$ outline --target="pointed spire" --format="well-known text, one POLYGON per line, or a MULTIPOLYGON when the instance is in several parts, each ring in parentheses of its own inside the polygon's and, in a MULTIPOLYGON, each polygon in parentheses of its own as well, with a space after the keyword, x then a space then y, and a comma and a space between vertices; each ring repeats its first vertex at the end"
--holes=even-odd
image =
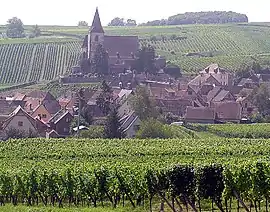
POLYGON ((98 9, 97 7, 96 10, 95 14, 90 31, 92 33, 104 33, 103 27, 102 27, 99 14, 98 9))

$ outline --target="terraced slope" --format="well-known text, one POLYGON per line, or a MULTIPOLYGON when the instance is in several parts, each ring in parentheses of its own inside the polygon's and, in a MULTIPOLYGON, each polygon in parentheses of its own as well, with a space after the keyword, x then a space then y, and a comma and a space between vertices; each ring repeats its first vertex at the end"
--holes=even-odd
MULTIPOLYGON (((213 25, 191 25, 171 26, 149 27, 105 27, 106 35, 138 35, 142 43, 147 43, 154 46, 158 54, 166 56, 167 60, 179 65, 184 72, 189 74, 196 73, 211 63, 217 63, 221 66, 232 71, 237 71, 251 65, 254 61, 258 62, 262 65, 270 65, 270 25, 267 23, 253 23, 249 24, 213 25)), ((48 36, 32 39, 17 39, 19 40, 0 39, 0 83, 17 83, 35 80, 50 80, 69 70, 71 66, 76 64, 80 53, 80 47, 84 35, 87 34, 88 28, 83 27, 41 26, 42 32, 48 36)))
POLYGON ((80 42, 58 42, 56 43, 38 43, 6 44, 0 45, 0 83, 4 84, 19 83, 30 81, 37 81, 50 80, 54 79, 58 76, 65 73, 72 66, 77 64, 79 56, 80 42))

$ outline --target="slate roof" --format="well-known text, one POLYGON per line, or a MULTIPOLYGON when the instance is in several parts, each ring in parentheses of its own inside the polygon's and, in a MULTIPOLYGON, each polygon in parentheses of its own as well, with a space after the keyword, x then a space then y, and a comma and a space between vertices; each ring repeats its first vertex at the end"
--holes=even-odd
POLYGON ((216 97, 221 90, 222 88, 219 86, 214 87, 208 94, 206 98, 208 103, 209 102, 212 101, 214 97, 216 97))
POLYGON ((50 118, 48 122, 51 123, 55 123, 56 124, 58 122, 69 113, 71 113, 67 110, 62 110, 58 111, 51 119, 50 118))
POLYGON ((99 14, 98 8, 97 7, 95 13, 94 17, 91 28, 90 27, 90 32, 93 33, 104 33, 103 27, 102 27, 99 14))
POLYGON ((204 107, 187 107, 186 118, 186 119, 193 120, 214 120, 215 118, 215 110, 214 108, 204 107))
POLYGON ((120 54, 120 57, 130 57, 131 53, 133 52, 134 54, 138 51, 139 47, 139 41, 138 36, 105 36, 104 39, 104 48, 108 51, 109 57, 114 56, 116 56, 117 52, 120 54))
POLYGON ((4 100, 6 99, 0 99, 0 114, 3 115, 8 115, 14 111, 18 106, 18 104, 13 103, 15 102, 4 100))
POLYGON ((222 90, 211 100, 217 102, 223 101, 226 96, 231 94, 229 93, 231 92, 224 90, 222 90))

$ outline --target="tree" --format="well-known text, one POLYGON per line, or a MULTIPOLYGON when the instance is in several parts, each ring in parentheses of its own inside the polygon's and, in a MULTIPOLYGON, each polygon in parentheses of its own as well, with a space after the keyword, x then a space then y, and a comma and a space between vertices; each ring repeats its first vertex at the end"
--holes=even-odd
POLYGON ((135 63, 133 69, 135 69, 139 72, 144 72, 152 74, 156 74, 157 72, 158 71, 156 66, 155 65, 155 50, 153 46, 149 45, 148 46, 144 45, 138 50, 136 57, 135 63))
POLYGON ((270 114, 270 94, 269 90, 267 86, 262 84, 259 88, 254 89, 251 95, 253 102, 254 106, 255 104, 257 108, 258 107, 259 112, 264 116, 269 116, 270 114))
POLYGON ((181 75, 180 67, 176 65, 172 64, 168 64, 164 69, 164 72, 169 75, 175 78, 176 79, 180 77, 181 77, 182 73, 181 75))
POLYGON ((123 18, 115 17, 116 18, 112 19, 108 25, 109 26, 125 26, 125 23, 123 18))
POLYGON ((85 130, 81 132, 81 137, 83 138, 94 139, 101 138, 105 138, 104 133, 104 128, 103 126, 99 126, 91 125, 90 127, 89 125, 89 130, 85 130))
POLYGON ((111 106, 113 102, 113 93, 111 87, 107 84, 105 80, 102 82, 101 89, 102 91, 98 97, 97 96, 96 103, 97 105, 103 113, 104 115, 108 115, 109 114, 111 110, 111 106))
POLYGON ((146 87, 138 86, 136 89, 135 94, 131 97, 129 101, 130 101, 132 109, 133 109, 140 119, 140 120, 144 120, 153 117, 157 117, 157 112, 154 103, 154 101, 150 99, 150 97, 148 89, 146 87))
POLYGON ((78 24, 78 26, 88 26, 88 23, 85 21, 79 21, 78 24))
POLYGON ((146 138, 170 138, 171 136, 169 131, 167 130, 166 129, 162 123, 153 118, 151 118, 142 122, 142 123, 139 130, 136 135, 137 138, 145 139, 146 138))
POLYGON ((136 20, 131 19, 127 19, 126 26, 136 26, 137 25, 136 20))
POLYGON ((24 33, 24 29, 23 24, 21 20, 22 19, 16 18, 18 17, 14 17, 10 19, 7 22, 7 33, 6 33, 9 38, 20 38, 25 36, 24 33))
POLYGON ((83 117, 87 124, 90 125, 92 124, 93 120, 92 111, 91 113, 91 109, 87 104, 85 105, 84 106, 81 111, 81 117, 83 117))
POLYGON ((103 76, 108 74, 109 72, 108 55, 108 54, 104 48, 101 44, 98 44, 98 45, 95 52, 93 60, 93 69, 92 67, 93 72, 98 74, 99 76, 103 76))
POLYGON ((106 138, 112 139, 116 138, 120 139, 125 137, 125 135, 123 129, 121 128, 120 117, 118 116, 118 112, 116 108, 117 107, 114 107, 107 118, 107 121, 106 121, 104 133, 106 138))
POLYGON ((32 33, 34 37, 39 37, 41 35, 41 31, 39 27, 37 26, 39 25, 35 25, 32 30, 32 33))

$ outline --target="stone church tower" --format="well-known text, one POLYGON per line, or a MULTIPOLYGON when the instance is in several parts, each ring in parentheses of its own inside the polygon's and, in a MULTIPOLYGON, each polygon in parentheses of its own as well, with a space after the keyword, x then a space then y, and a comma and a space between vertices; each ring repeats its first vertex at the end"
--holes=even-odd
POLYGON ((103 28, 101 24, 100 18, 98 10, 98 8, 96 8, 96 10, 95 15, 93 20, 92 25, 89 30, 88 37, 88 54, 87 56, 90 61, 93 59, 96 49, 98 45, 99 44, 103 45, 104 43, 104 32, 103 28))

